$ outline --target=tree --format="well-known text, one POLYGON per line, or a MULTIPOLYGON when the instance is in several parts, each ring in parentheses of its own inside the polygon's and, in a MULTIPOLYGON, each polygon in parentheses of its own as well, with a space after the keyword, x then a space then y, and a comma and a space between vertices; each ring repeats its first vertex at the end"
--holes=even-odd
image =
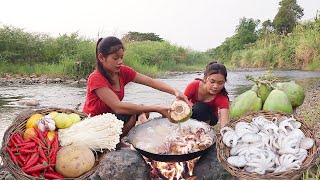
POLYGON ((272 22, 270 21, 272 20, 267 19, 269 20, 264 21, 262 24, 262 29, 261 30, 263 34, 270 33, 274 31, 274 27, 272 22))
POLYGON ((240 19, 239 23, 240 24, 236 26, 236 31, 235 29, 236 34, 231 37, 226 39, 221 45, 213 49, 208 50, 207 53, 208 53, 210 57, 221 60, 221 61, 225 62, 231 59, 233 53, 236 51, 244 49, 246 45, 254 43, 258 38, 258 33, 257 26, 259 25, 260 21, 261 20, 255 20, 251 18, 245 18, 245 17, 240 19))
POLYGON ((246 18, 241 18, 239 24, 236 28, 236 33, 235 37, 236 41, 235 43, 238 44, 239 48, 236 48, 236 50, 239 50, 243 48, 243 45, 251 43, 253 43, 257 40, 258 36, 258 32, 256 29, 259 24, 260 24, 260 20, 255 20, 251 18, 250 19, 246 18))
POLYGON ((296 0, 283 0, 279 3, 280 7, 279 10, 274 19, 273 22, 275 28, 278 33, 281 34, 287 35, 288 33, 292 32, 294 28, 298 23, 298 22, 302 17, 304 15, 303 11, 305 11, 297 4, 296 0))
POLYGON ((126 42, 143 41, 160 41, 160 42, 164 40, 158 36, 160 35, 157 35, 153 33, 148 33, 132 32, 127 32, 129 33, 125 34, 123 38, 121 39, 126 42))

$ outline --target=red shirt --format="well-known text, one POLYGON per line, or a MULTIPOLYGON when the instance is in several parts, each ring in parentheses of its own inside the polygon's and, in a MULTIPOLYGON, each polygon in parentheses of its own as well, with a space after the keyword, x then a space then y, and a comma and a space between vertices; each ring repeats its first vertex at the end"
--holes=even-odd
POLYGON ((98 115, 109 112, 113 113, 114 111, 101 100, 96 93, 95 90, 99 88, 106 87, 110 88, 118 97, 120 101, 123 99, 124 95, 124 87, 125 85, 133 80, 136 74, 136 71, 131 68, 127 66, 121 66, 120 71, 120 91, 117 91, 112 88, 110 83, 108 81, 100 72, 96 70, 92 73, 90 75, 87 82, 87 88, 86 99, 83 110, 85 113, 90 114, 93 116, 98 115))
MULTIPOLYGON (((229 109, 229 101, 228 97, 227 97, 220 92, 219 92, 212 101, 208 102, 204 102, 207 103, 211 108, 213 113, 218 117, 218 109, 229 109)), ((199 88, 200 80, 195 80, 188 84, 187 86, 184 92, 184 93, 192 103, 195 103, 196 101, 200 101, 198 99, 198 92, 199 88)))

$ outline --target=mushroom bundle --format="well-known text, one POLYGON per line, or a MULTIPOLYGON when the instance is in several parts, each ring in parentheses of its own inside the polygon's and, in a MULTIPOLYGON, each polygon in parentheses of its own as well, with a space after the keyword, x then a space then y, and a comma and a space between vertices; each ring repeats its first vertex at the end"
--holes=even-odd
POLYGON ((262 116, 259 116, 252 119, 252 122, 239 122, 235 125, 234 129, 229 127, 225 127, 220 130, 222 136, 222 140, 225 145, 231 148, 230 151, 230 157, 226 160, 232 166, 240 168, 248 172, 255 172, 259 174, 283 172, 293 169, 300 169, 300 166, 307 156, 308 152, 307 150, 311 148, 314 144, 314 140, 306 136, 300 128, 302 124, 296 120, 292 115, 288 117, 284 116, 278 119, 273 117, 272 121, 268 120, 262 116))

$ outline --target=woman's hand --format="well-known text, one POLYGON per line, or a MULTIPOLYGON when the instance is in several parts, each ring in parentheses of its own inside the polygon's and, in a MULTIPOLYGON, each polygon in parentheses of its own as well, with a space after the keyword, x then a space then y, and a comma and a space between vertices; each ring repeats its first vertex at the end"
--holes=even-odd
POLYGON ((170 114, 171 108, 166 106, 157 106, 158 113, 160 113, 163 117, 167 118, 170 122, 174 122, 175 121, 171 118, 170 114))
POLYGON ((175 94, 176 98, 184 101, 191 107, 194 105, 188 100, 188 97, 178 90, 175 90, 175 94))

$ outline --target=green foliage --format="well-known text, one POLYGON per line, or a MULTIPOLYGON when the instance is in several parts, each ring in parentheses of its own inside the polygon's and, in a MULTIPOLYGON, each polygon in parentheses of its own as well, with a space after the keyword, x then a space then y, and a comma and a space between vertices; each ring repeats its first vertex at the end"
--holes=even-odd
POLYGON ((144 41, 159 41, 159 42, 163 41, 163 39, 159 37, 160 36, 153 33, 148 33, 132 32, 128 32, 127 35, 126 33, 122 39, 122 41, 127 42, 144 41))
POLYGON ((222 60, 220 61, 225 62, 230 61, 231 58, 233 53, 239 50, 241 50, 245 48, 248 44, 256 42, 258 38, 258 33, 257 26, 259 25, 260 21, 261 20, 255 20, 251 18, 249 19, 245 18, 241 18, 239 22, 239 24, 236 28, 236 34, 231 37, 226 39, 221 45, 213 49, 208 50, 207 52, 212 58, 222 60))
POLYGON ((291 33, 287 34, 287 36, 280 35, 276 32, 271 31, 265 32, 260 29, 260 33, 258 38, 255 42, 244 44, 242 49, 235 50, 237 46, 235 42, 241 42, 235 38, 237 34, 227 39, 221 45, 214 49, 207 51, 208 55, 214 58, 223 60, 226 65, 237 67, 281 68, 292 69, 320 70, 320 19, 315 18, 315 21, 309 21, 296 26, 291 33))
POLYGON ((152 67, 160 71, 172 71, 181 70, 181 67, 196 66, 200 64, 202 68, 210 61, 210 57, 203 53, 196 52, 186 49, 179 47, 174 46, 167 42, 156 42, 146 41, 144 42, 134 42, 126 44, 126 50, 124 60, 126 64, 132 67, 140 72, 146 68, 144 67, 152 67))
POLYGON ((273 24, 275 28, 278 33, 286 35, 291 32, 292 32, 294 28, 298 23, 298 22, 302 17, 304 15, 303 10, 297 3, 296 0, 283 0, 279 3, 280 7, 279 10, 275 17, 273 21, 273 24))
MULTIPOLYGON (((31 74, 42 75, 46 75, 52 77, 77 78, 86 77, 95 69, 95 41, 81 37, 76 32, 70 35, 64 34, 56 38, 43 34, 30 33, 26 32, 21 29, 9 26, 0 27, 0 76, 6 74, 33 75, 31 74)), ((147 41, 139 42, 127 42, 125 49, 125 64, 131 66, 139 72, 154 77, 159 75, 162 71, 181 70, 198 70, 203 68, 209 62, 210 58, 208 55, 183 48, 174 46, 164 41, 156 35, 152 33, 143 33, 131 32, 135 35, 139 35, 147 41)))
POLYGON ((245 18, 241 19, 239 24, 236 28, 236 34, 231 37, 226 39, 221 45, 213 49, 209 49, 206 53, 213 58, 221 60, 226 64, 232 67, 253 67, 276 68, 301 69, 310 70, 320 70, 320 65, 319 61, 320 57, 320 20, 317 13, 314 21, 305 22, 301 24, 298 24, 298 20, 303 16, 303 10, 300 6, 296 4, 296 0, 284 0, 280 2, 280 7, 279 12, 273 21, 268 20, 263 22, 261 29, 256 30, 256 28, 259 24, 260 20, 247 19, 245 18), (282 36, 283 32, 286 36, 282 36))
POLYGON ((21 29, 8 26, 3 26, 0 30, 0 61, 7 61, 13 63, 22 63, 26 61, 29 62, 39 62, 43 59, 42 47, 44 44, 44 40, 48 36, 39 34, 32 34, 25 32, 21 29))
POLYGON ((262 28, 258 31, 260 31, 259 34, 261 35, 270 33, 274 32, 274 26, 272 22, 270 21, 272 20, 267 19, 269 20, 267 20, 262 23, 262 28))

